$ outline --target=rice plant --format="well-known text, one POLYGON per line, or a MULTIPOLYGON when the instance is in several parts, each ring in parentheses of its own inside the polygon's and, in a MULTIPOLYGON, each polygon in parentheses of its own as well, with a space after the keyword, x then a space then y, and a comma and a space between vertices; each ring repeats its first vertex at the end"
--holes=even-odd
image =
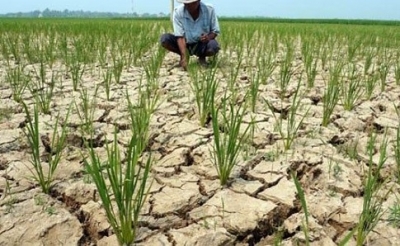
POLYGON ((357 228, 356 239, 357 245, 363 245, 369 233, 373 231, 375 227, 378 223, 384 212, 382 205, 384 201, 388 194, 386 194, 383 198, 378 196, 378 192, 382 189, 383 182, 381 181, 380 172, 386 162, 387 158, 387 145, 388 143, 386 137, 383 140, 379 148, 379 159, 376 167, 373 167, 373 156, 375 152, 376 142, 376 135, 372 134, 369 140, 367 148, 367 152, 369 156, 368 171, 367 177, 364 185, 363 205, 363 209, 359 221, 357 228))
POLYGON ((292 64, 294 53, 294 48, 291 43, 291 42, 287 41, 286 46, 285 55, 282 62, 280 68, 279 79, 279 81, 280 96, 282 100, 285 97, 288 87, 291 78, 294 73, 293 65, 292 64))
POLYGON ((255 113, 256 111, 256 107, 258 100, 259 91, 259 87, 261 83, 261 79, 260 75, 257 71, 253 71, 251 74, 250 79, 249 93, 248 93, 250 97, 250 107, 252 112, 255 113))
POLYGON ((28 84, 28 88, 34 97, 36 103, 39 107, 42 113, 47 114, 51 114, 51 105, 53 97, 55 85, 56 85, 57 79, 55 72, 52 71, 50 81, 48 81, 46 67, 45 63, 41 60, 39 71, 35 70, 36 76, 36 80, 34 80, 28 84))
POLYGON ((366 178, 364 182, 363 199, 363 208, 356 226, 338 245, 345 246, 354 235, 357 246, 361 246, 365 244, 367 237, 374 229, 379 222, 384 213, 383 203, 387 198, 390 192, 390 190, 382 194, 379 194, 382 190, 385 181, 381 180, 380 172, 382 169, 387 159, 387 141, 386 134, 378 149, 379 159, 375 166, 373 161, 373 157, 376 150, 377 134, 371 134, 367 146, 367 153, 369 157, 368 166, 368 170, 366 178))
POLYGON ((191 76, 191 81, 190 85, 193 93, 195 97, 195 100, 197 108, 197 112, 200 126, 203 127, 211 120, 211 112, 212 104, 214 99, 213 98, 216 94, 219 84, 216 78, 216 73, 217 69, 213 68, 214 69, 208 69, 205 71, 200 71, 196 68, 189 67, 189 72, 191 76))
POLYGON ((271 111, 275 119, 277 125, 278 131, 280 135, 283 140, 284 148, 285 150, 289 150, 297 136, 298 132, 302 126, 303 122, 306 118, 308 114, 309 108, 299 119, 298 115, 298 111, 301 106, 301 100, 302 98, 300 94, 301 80, 300 78, 299 80, 292 99, 291 105, 288 110, 287 116, 285 118, 281 115, 277 116, 273 107, 267 100, 265 101, 268 107, 271 111), (286 121, 286 125, 285 123, 284 119, 286 121))
POLYGON ((379 79, 379 74, 377 73, 373 73, 375 74, 367 75, 364 78, 365 93, 366 99, 370 100, 375 90, 377 83, 379 79))
POLYGON ((396 135, 394 147, 395 158, 396 166, 396 174, 397 182, 400 183, 400 125, 399 125, 396 131, 396 135))
POLYGON ((349 75, 347 76, 349 81, 344 81, 340 83, 341 87, 340 91, 342 96, 342 100, 343 106, 345 110, 351 111, 360 100, 362 98, 363 94, 362 77, 357 70, 357 68, 356 64, 350 63, 348 66, 349 75))
POLYGON ((85 71, 85 64, 83 64, 77 61, 73 61, 70 65, 70 72, 72 80, 73 85, 73 89, 74 91, 78 91, 78 87, 79 87, 82 81, 82 77, 85 71))
POLYGON ((92 135, 94 130, 93 128, 94 114, 96 109, 97 101, 96 96, 98 91, 98 87, 96 87, 93 97, 90 97, 88 90, 86 88, 82 88, 79 92, 80 94, 80 104, 75 103, 75 108, 78 116, 81 121, 80 129, 83 134, 87 134, 90 136, 92 135))
POLYGON ((112 71, 111 73, 110 69, 106 69, 106 70, 103 74, 103 80, 102 84, 104 88, 106 95, 107 102, 108 101, 110 101, 110 96, 112 81, 112 71))
POLYGON ((390 209, 389 213, 389 217, 388 220, 389 224, 396 228, 400 228, 400 202, 397 200, 394 205, 393 205, 388 209, 390 209))
POLYGON ((316 46, 316 44, 315 40, 309 41, 311 40, 304 40, 302 43, 301 50, 305 68, 305 71, 307 75, 307 87, 309 88, 313 88, 314 86, 315 79, 317 74, 318 60, 320 50, 318 46, 316 46))
POLYGON ((223 99, 220 107, 216 108, 215 95, 212 95, 212 105, 211 110, 213 134, 214 138, 214 143, 211 155, 219 177, 221 186, 227 185, 231 172, 238 162, 238 158, 242 144, 245 142, 247 133, 250 128, 250 124, 246 126, 243 132, 241 132, 242 122, 245 112, 246 107, 242 104, 238 105, 236 109, 233 102, 225 95, 223 99))
POLYGON ((6 76, 6 80, 9 84, 11 88, 12 92, 12 96, 14 101, 18 102, 18 103, 22 101, 22 97, 25 91, 28 86, 28 84, 31 80, 30 76, 24 73, 24 67, 21 65, 19 65, 14 68, 9 68, 7 71, 6 76))
POLYGON ((339 100, 340 92, 341 73, 343 65, 342 63, 338 62, 330 71, 328 82, 323 98, 323 113, 322 126, 326 127, 329 123, 330 122, 330 118, 339 100))
POLYGON ((305 197, 304 191, 299 181, 293 171, 291 172, 291 176, 295 184, 295 185, 300 202, 302 208, 305 216, 305 225, 303 220, 302 222, 302 226, 301 227, 303 231, 305 237, 306 243, 307 246, 310 245, 309 230, 309 213, 306 200, 305 197))
POLYGON ((49 193, 53 180, 54 173, 55 173, 60 162, 68 133, 67 128, 67 124, 64 123, 68 121, 70 109, 68 110, 61 128, 59 131, 60 117, 60 113, 56 118, 53 131, 51 136, 51 140, 45 148, 47 152, 47 159, 45 164, 42 158, 41 150, 40 146, 40 142, 46 141, 46 138, 42 141, 42 135, 39 129, 40 122, 39 121, 39 113, 37 105, 34 105, 33 112, 33 118, 28 107, 23 101, 22 103, 27 119, 27 125, 24 133, 27 138, 32 157, 31 162, 34 170, 31 170, 34 180, 38 182, 43 192, 47 194, 49 193))
POLYGON ((118 144, 117 135, 115 130, 113 143, 106 146, 107 154, 107 160, 103 161, 97 155, 93 146, 89 146, 89 157, 85 159, 85 167, 87 172, 91 177, 96 186, 104 209, 108 220, 117 238, 119 245, 133 245, 135 241, 139 224, 139 219, 143 205, 146 202, 150 187, 148 184, 152 162, 150 156, 142 165, 139 161, 142 151, 143 145, 141 136, 133 133, 126 151, 126 160, 122 160, 121 156, 122 152, 118 144))

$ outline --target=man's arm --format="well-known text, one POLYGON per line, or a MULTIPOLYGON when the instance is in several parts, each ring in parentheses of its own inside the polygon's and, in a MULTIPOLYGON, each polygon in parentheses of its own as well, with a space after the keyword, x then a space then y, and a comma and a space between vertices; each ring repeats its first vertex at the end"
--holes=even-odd
POLYGON ((177 13, 177 9, 175 9, 173 17, 173 21, 174 35, 178 37, 177 40, 178 45, 180 54, 180 66, 181 66, 186 70, 187 65, 186 56, 186 45, 185 32, 184 27, 182 21, 182 17, 177 13))
POLYGON ((184 37, 178 37, 178 39, 177 40, 180 53, 180 63, 179 63, 181 67, 185 70, 187 70, 186 50, 186 41, 184 37))

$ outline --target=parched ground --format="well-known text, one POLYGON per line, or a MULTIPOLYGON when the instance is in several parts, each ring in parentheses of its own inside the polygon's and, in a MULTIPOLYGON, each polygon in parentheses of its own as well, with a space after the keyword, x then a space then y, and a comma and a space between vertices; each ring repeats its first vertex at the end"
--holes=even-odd
MULTIPOLYGON (((172 66, 178 62, 177 57, 168 53, 161 68, 159 78, 161 99, 159 107, 152 117, 150 148, 156 160, 152 170, 152 176, 155 180, 151 188, 151 193, 143 209, 138 237, 138 245, 172 245, 273 245, 275 240, 281 238, 283 245, 305 244, 301 226, 305 219, 295 185, 290 175, 291 171, 296 172, 305 192, 309 213, 309 234, 312 245, 335 245, 355 227, 363 207, 363 185, 368 158, 366 151, 368 135, 373 131, 378 133, 378 143, 382 142, 383 129, 387 129, 388 143, 388 158, 381 173, 382 178, 388 178, 383 191, 392 190, 382 203, 385 213, 373 232, 368 236, 368 245, 399 245, 400 229, 388 224, 389 209, 398 202, 396 196, 400 189, 395 175, 396 165, 393 152, 398 120, 394 105, 399 101, 400 89, 395 83, 392 70, 388 75, 386 89, 383 93, 376 91, 371 100, 362 100, 353 111, 344 111, 339 101, 328 127, 321 127, 322 111, 322 98, 325 86, 323 78, 328 72, 320 69, 316 79, 315 88, 307 92, 302 100, 303 107, 299 114, 310 108, 309 114, 306 118, 291 149, 283 153, 281 138, 275 127, 276 121, 271 111, 260 99, 277 100, 277 71, 259 88, 260 98, 256 113, 251 115, 257 122, 254 137, 246 155, 241 158, 238 166, 234 169, 229 185, 221 187, 209 151, 213 143, 211 126, 199 127, 195 106, 188 73, 172 66), (352 158, 345 153, 352 148, 358 153, 352 158)), ((49 195, 45 195, 31 178, 30 150, 23 132, 26 117, 20 105, 13 101, 11 89, 3 83, 0 93, 1 102, 0 141, 0 245, 118 245, 107 220, 94 184, 84 170, 82 154, 86 152, 83 143, 85 139, 78 130, 81 121, 74 110, 71 116, 66 150, 56 173, 56 179, 49 195)), ((95 108, 93 120, 96 134, 94 141, 101 156, 106 157, 105 142, 113 139, 114 125, 119 129, 118 142, 125 147, 130 134, 125 89, 134 95, 143 70, 139 67, 132 67, 123 72, 120 84, 112 86, 111 101, 107 101, 103 87, 100 88, 96 99, 92 98, 95 86, 103 81, 97 73, 85 72, 82 87, 87 88, 95 108)), ((42 135, 48 134, 58 112, 64 112, 73 101, 80 103, 80 93, 73 91, 71 79, 65 76, 62 84, 56 88, 53 102, 52 115, 40 115, 42 135)), ((243 66, 240 70, 236 86, 242 94, 249 85, 250 73, 243 66)), ((228 71, 230 64, 223 54, 221 68, 228 71)), ((33 99, 27 90, 23 98, 32 105, 33 99)), ((288 91, 295 87, 298 76, 294 75, 288 91)), ((219 72, 218 77, 222 85, 228 79, 219 72)), ((5 67, 0 67, 1 76, 5 76, 5 67)), ((377 162, 379 155, 378 150, 372 161, 377 162)), ((252 119, 249 114, 244 118, 247 123, 252 119)), ((301 61, 297 60, 295 67, 302 67, 301 61)), ((63 72, 63 66, 55 67, 63 72)), ((355 245, 353 240, 347 245, 355 245)))

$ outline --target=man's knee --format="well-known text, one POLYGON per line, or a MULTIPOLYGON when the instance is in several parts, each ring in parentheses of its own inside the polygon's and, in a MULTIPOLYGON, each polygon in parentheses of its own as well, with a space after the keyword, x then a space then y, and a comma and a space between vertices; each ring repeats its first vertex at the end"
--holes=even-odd
POLYGON ((171 42, 169 42, 171 39, 171 34, 167 33, 163 34, 162 34, 160 38, 160 44, 164 46, 169 43, 171 42))
POLYGON ((214 39, 215 40, 211 40, 208 42, 206 52, 208 56, 214 55, 217 54, 220 49, 219 43, 214 39))

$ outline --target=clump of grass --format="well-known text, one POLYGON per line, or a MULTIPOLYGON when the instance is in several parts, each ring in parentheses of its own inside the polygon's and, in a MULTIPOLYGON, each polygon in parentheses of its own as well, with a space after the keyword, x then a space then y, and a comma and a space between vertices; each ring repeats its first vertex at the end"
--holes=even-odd
POLYGON ((380 172, 387 159, 387 143, 386 135, 379 148, 379 159, 375 166, 373 162, 373 157, 376 150, 376 134, 371 134, 367 147, 367 153, 369 157, 368 166, 369 166, 368 171, 364 185, 363 204, 363 208, 359 218, 359 221, 355 228, 341 241, 339 245, 346 245, 351 238, 355 235, 356 245, 360 246, 364 244, 368 235, 376 226, 384 213, 384 210, 382 204, 389 194, 390 190, 383 195, 379 195, 385 182, 381 180, 380 172))
POLYGON ((396 228, 400 228, 400 204, 398 200, 394 205, 390 207, 389 217, 388 220, 389 224, 396 228))
POLYGON ((307 75, 307 87, 309 88, 313 88, 314 86, 315 79, 317 74, 318 60, 320 49, 316 44, 316 40, 304 40, 302 43, 301 49, 302 55, 304 61, 305 71, 307 75))
POLYGON ((281 64, 281 67, 279 75, 279 85, 281 100, 285 97, 288 87, 291 78, 294 73, 293 65, 292 63, 294 55, 294 48, 292 43, 288 41, 287 40, 286 45, 285 55, 281 64))
POLYGON ((135 242, 137 231, 139 224, 138 222, 141 211, 149 193, 149 188, 147 184, 150 177, 150 173, 152 162, 150 156, 142 166, 139 161, 143 144, 141 137, 137 134, 133 134, 126 152, 126 161, 121 160, 121 151, 118 144, 116 131, 113 143, 106 146, 107 152, 107 159, 104 164, 95 152, 94 148, 89 145, 89 158, 85 160, 85 167, 87 172, 92 178, 97 188, 104 209, 108 220, 111 225, 120 245, 131 245, 135 242), (104 165, 106 172, 103 170, 104 165))
POLYGON ((350 81, 344 81, 340 84, 341 86, 341 90, 343 105, 344 109, 349 111, 353 109, 355 105, 356 105, 363 95, 362 76, 357 72, 357 68, 356 64, 352 63, 348 66, 349 71, 348 80, 350 81))
POLYGON ((356 237, 357 245, 363 245, 365 241, 367 236, 375 227, 379 221, 382 216, 384 211, 382 206, 383 200, 379 197, 377 193, 382 189, 382 181, 380 181, 380 172, 387 159, 387 139, 385 138, 379 148, 379 159, 375 170, 373 170, 373 156, 375 152, 376 139, 376 135, 372 134, 369 141, 367 150, 369 157, 369 165, 367 177, 365 184, 364 190, 363 203, 363 208, 357 228, 357 235, 356 237))
POLYGON ((24 74, 24 70, 22 65, 19 65, 14 68, 9 68, 7 71, 6 76, 6 80, 9 84, 11 87, 13 100, 18 103, 22 101, 22 96, 26 89, 31 79, 28 75, 24 74))
POLYGON ((300 200, 301 206, 303 210, 305 217, 305 225, 303 221, 302 222, 302 229, 305 237, 306 243, 307 246, 310 245, 309 232, 309 213, 306 200, 305 197, 304 191, 299 181, 293 171, 291 174, 293 181, 294 181, 298 196, 300 200))
POLYGON ((90 156, 85 161, 85 165, 87 172, 91 177, 97 188, 109 221, 116 235, 120 245, 132 245, 135 241, 137 229, 139 225, 138 221, 141 210, 148 196, 150 187, 147 187, 150 176, 150 172, 152 164, 152 159, 150 155, 142 164, 140 159, 147 145, 149 138, 149 128, 151 116, 155 109, 156 102, 159 97, 152 97, 150 86, 146 86, 146 90, 142 89, 140 83, 139 90, 139 95, 137 103, 133 104, 127 92, 128 108, 131 119, 131 127, 132 135, 126 151, 125 161, 121 159, 121 151, 118 144, 117 135, 117 128, 114 133, 114 141, 112 145, 106 144, 107 154, 107 159, 104 165, 95 152, 93 146, 88 145, 90 156), (107 178, 111 188, 110 190, 107 184, 107 178), (115 201, 116 207, 113 206, 115 201), (104 166, 105 172, 103 170, 104 166))
POLYGON ((72 79, 73 85, 73 90, 76 91, 77 91, 82 81, 82 77, 85 71, 85 64, 83 64, 78 61, 73 61, 71 65, 70 63, 70 71, 72 79))
POLYGON ((397 182, 400 183, 400 125, 399 125, 396 132, 395 147, 395 152, 396 170, 396 174, 397 182))
POLYGON ((300 96, 301 79, 299 79, 295 92, 293 96, 291 105, 288 110, 286 118, 286 125, 284 125, 284 120, 283 115, 277 116, 273 107, 268 101, 266 101, 267 105, 271 111, 277 123, 277 128, 281 137, 284 142, 284 149, 289 150, 297 136, 298 132, 302 126, 303 122, 308 114, 309 108, 298 120, 298 111, 301 106, 301 94, 300 96))
MULTIPOLYGON (((39 184, 43 192, 47 194, 49 193, 53 181, 53 177, 56 170, 61 159, 63 150, 65 146, 66 139, 68 131, 67 130, 67 124, 63 123, 61 124, 63 125, 60 130, 61 134, 59 136, 59 126, 60 114, 57 116, 49 146, 45 147, 51 149, 47 149, 48 154, 47 158, 48 170, 46 171, 44 167, 44 164, 41 158, 40 146, 41 136, 39 129, 39 114, 38 109, 36 105, 34 105, 33 114, 33 118, 28 107, 23 101, 22 103, 27 119, 27 131, 24 132, 28 140, 29 146, 32 152, 31 154, 32 156, 31 164, 33 165, 33 170, 31 170, 33 177, 39 184)), ((64 122, 68 121, 70 109, 65 117, 64 122)))
POLYGON ((81 101, 79 105, 75 102, 76 111, 78 116, 81 121, 80 129, 83 134, 85 134, 92 135, 94 130, 93 127, 94 114, 96 109, 97 102, 96 97, 98 91, 98 87, 96 87, 94 94, 95 95, 91 98, 87 89, 86 88, 82 88, 79 92, 81 101))
POLYGON ((211 109, 213 101, 213 96, 215 96, 218 88, 218 83, 216 77, 216 70, 215 68, 204 71, 200 71, 196 69, 189 69, 192 78, 191 83, 191 88, 195 96, 196 103, 200 126, 203 127, 208 123, 211 118, 211 109))
POLYGON ((50 81, 47 81, 47 74, 46 67, 45 63, 41 60, 40 65, 39 73, 35 68, 37 79, 28 85, 28 87, 35 99, 36 104, 38 105, 42 113, 47 114, 51 114, 51 105, 53 97, 54 90, 56 82, 56 74, 52 72, 50 81))
POLYGON ((323 113, 322 126, 326 127, 329 123, 330 122, 330 118, 339 100, 340 92, 340 85, 341 73, 343 65, 343 64, 339 62, 339 63, 335 65, 331 68, 327 86, 323 97, 323 113))
POLYGON ((103 85, 105 90, 106 96, 107 101, 110 101, 110 96, 112 81, 112 73, 110 69, 106 69, 106 70, 103 75, 103 80, 102 85, 103 85))
POLYGON ((364 78, 365 82, 365 89, 366 99, 370 100, 376 87, 378 79, 379 79, 379 75, 378 73, 374 73, 370 75, 366 75, 364 78))
POLYGON ((247 133, 250 128, 250 123, 245 129, 243 133, 240 132, 245 111, 245 106, 241 103, 235 110, 234 103, 225 96, 222 101, 221 107, 216 108, 215 101, 214 102, 215 95, 212 95, 212 105, 211 109, 213 134, 214 138, 214 142, 212 155, 215 166, 222 186, 226 185, 233 169, 238 164, 237 159, 243 142, 245 142, 247 133), (221 121, 219 120, 222 115, 221 121))

